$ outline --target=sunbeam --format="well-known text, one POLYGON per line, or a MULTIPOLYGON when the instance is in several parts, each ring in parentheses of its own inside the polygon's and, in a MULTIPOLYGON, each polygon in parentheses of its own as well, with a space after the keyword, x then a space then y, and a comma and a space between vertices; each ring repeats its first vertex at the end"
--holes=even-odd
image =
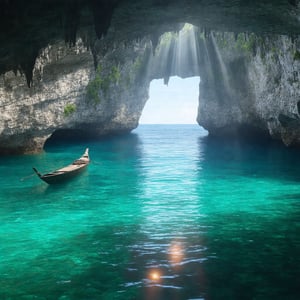
POLYGON ((224 62, 218 46, 217 46, 215 38, 213 34, 211 36, 214 47, 218 61, 220 66, 220 70, 222 74, 222 78, 224 79, 224 84, 226 89, 228 93, 230 92, 229 75, 225 64, 224 62))
POLYGON ((195 76, 199 76, 199 68, 197 40, 197 28, 190 24, 185 24, 182 29, 178 32, 167 32, 160 37, 159 43, 155 52, 155 57, 153 58, 152 69, 152 73, 155 74, 159 73, 164 74, 164 78, 172 76, 188 77, 195 76))
POLYGON ((178 34, 178 38, 176 41, 175 53, 173 56, 174 60, 173 63, 173 67, 176 73, 185 76, 190 76, 191 74, 196 75, 194 74, 199 74, 198 65, 199 67, 197 49, 196 45, 195 28, 192 24, 185 24, 181 31, 178 34))
POLYGON ((159 80, 152 80, 150 86, 150 98, 146 104, 140 120, 140 124, 196 124, 198 106, 200 74, 199 67, 199 50, 197 39, 198 29, 190 24, 184 24, 179 32, 167 32, 162 35, 156 48, 148 63, 148 74, 152 74, 150 78, 159 80), (164 86, 163 83, 168 86, 164 86))

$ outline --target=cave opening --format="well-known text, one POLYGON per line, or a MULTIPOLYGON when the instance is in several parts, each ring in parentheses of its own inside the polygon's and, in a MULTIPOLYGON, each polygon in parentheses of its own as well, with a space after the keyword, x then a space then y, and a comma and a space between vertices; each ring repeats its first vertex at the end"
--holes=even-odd
POLYGON ((155 79, 150 82, 149 98, 145 105, 140 119, 139 124, 196 124, 198 108, 199 89, 200 77, 196 76, 183 79, 177 76, 172 76, 166 86, 163 79, 155 79))
POLYGON ((191 24, 187 23, 180 23, 177 31, 166 31, 158 38, 157 45, 155 42, 153 56, 151 56, 147 65, 147 72, 152 80, 149 87, 149 98, 144 107, 139 123, 142 124, 197 124, 198 106, 200 79, 199 60, 200 56, 198 40, 197 38, 200 33, 198 28, 191 24))

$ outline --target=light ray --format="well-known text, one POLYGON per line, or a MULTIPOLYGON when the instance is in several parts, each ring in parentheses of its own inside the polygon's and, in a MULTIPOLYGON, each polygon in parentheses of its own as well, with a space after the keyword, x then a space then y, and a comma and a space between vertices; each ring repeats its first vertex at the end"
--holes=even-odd
POLYGON ((229 77, 227 68, 224 62, 218 46, 215 39, 214 35, 212 33, 211 38, 212 36, 212 42, 214 46, 217 57, 220 67, 222 75, 222 77, 224 80, 225 87, 228 93, 230 92, 230 90, 229 77))
POLYGON ((199 68, 197 40, 197 28, 190 24, 185 24, 181 30, 178 33, 174 32, 168 32, 162 35, 155 53, 155 56, 153 60, 152 72, 153 72, 155 78, 157 78, 156 74, 164 74, 169 77, 172 76, 188 77, 195 76, 199 76, 199 68))
MULTIPOLYGON (((149 78, 156 79, 164 78, 164 84, 169 85, 169 78, 176 78, 176 90, 172 89, 168 90, 168 96, 164 89, 160 87, 154 92, 159 100, 155 99, 156 103, 152 102, 153 97, 152 82, 150 88, 150 98, 146 104, 139 123, 144 123, 159 124, 163 123, 172 124, 196 124, 198 108, 199 86, 200 79, 199 76, 199 50, 197 39, 198 29, 190 24, 185 24, 179 32, 167 32, 160 37, 159 42, 155 50, 154 54, 148 62, 148 70, 147 74, 152 74, 149 78), (195 84, 193 88, 190 84, 188 90, 183 90, 188 84, 177 81, 178 77, 194 80, 195 84)), ((174 79, 172 79, 170 85, 172 85, 174 79)), ((159 84, 155 82, 155 88, 159 84)))

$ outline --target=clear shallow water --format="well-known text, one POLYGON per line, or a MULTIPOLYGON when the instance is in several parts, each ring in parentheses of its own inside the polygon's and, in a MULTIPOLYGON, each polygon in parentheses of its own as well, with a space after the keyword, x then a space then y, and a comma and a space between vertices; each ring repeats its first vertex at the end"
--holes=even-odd
POLYGON ((289 149, 276 145, 256 145, 210 140, 199 127, 191 125, 170 126, 144 125, 128 136, 109 138, 90 143, 49 145, 45 153, 38 155, 0 158, 0 299, 230 299, 299 299, 300 209, 300 158, 297 150, 289 149), (68 163, 83 152, 87 145, 90 149, 92 162, 87 171, 71 182, 58 186, 48 186, 36 177, 23 178, 32 174, 31 167, 35 166, 42 172, 51 170, 68 163))

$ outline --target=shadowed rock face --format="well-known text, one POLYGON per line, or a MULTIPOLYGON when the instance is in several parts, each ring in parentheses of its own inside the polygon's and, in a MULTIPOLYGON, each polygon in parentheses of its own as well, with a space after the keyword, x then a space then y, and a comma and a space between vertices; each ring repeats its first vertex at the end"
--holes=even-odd
POLYGON ((10 70, 22 69, 26 76, 29 85, 30 83, 35 59, 38 55, 38 51, 57 39, 63 40, 70 45, 75 45, 76 37, 82 37, 88 47, 94 44, 94 37, 100 38, 107 33, 111 24, 117 42, 121 40, 130 40, 144 37, 150 35, 157 38, 165 31, 175 30, 179 23, 190 23, 205 28, 223 31, 264 33, 298 35, 300 31, 299 22, 298 0, 236 1, 232 0, 205 1, 193 0, 178 1, 173 0, 55 0, 1 0, 0 5, 0 73, 10 70))
POLYGON ((149 84, 153 78, 165 78, 166 82, 169 76, 177 75, 182 77, 201 76, 198 122, 215 135, 232 135, 250 133, 264 135, 283 140, 287 144, 300 144, 300 138, 298 117, 300 48, 299 41, 300 25, 299 0, 253 1, 146 0, 142 1, 96 0, 34 1, 0 0, 0 105, 1 109, 0 128, 0 152, 19 153, 40 151, 46 139, 58 129, 80 130, 93 136, 98 135, 130 131, 136 127, 148 95, 149 84), (192 31, 193 37, 182 34, 180 43, 171 39, 167 41, 159 38, 166 32, 180 30, 186 22, 198 27, 192 31), (181 59, 174 62, 180 44, 191 44, 181 59))
POLYGON ((269 137, 282 140, 286 145, 299 144, 299 130, 296 125, 299 118, 298 104, 300 97, 300 60, 296 59, 300 44, 300 39, 275 35, 265 38, 252 34, 240 34, 236 37, 232 34, 222 34, 213 32, 203 43, 208 50, 206 62, 202 69, 203 79, 200 88, 201 95, 199 102, 198 122, 209 130, 211 134, 219 136, 251 136, 255 138, 265 138, 269 137))

